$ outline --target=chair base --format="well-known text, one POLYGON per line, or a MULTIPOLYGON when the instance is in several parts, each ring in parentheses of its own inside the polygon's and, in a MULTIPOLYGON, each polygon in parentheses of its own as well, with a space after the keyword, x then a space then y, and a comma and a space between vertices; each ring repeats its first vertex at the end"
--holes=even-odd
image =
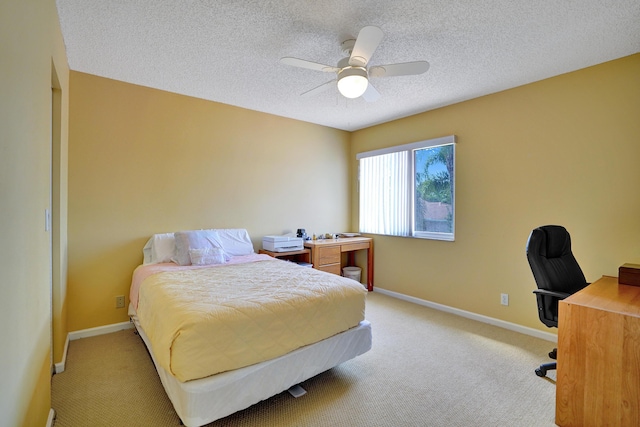
MULTIPOLYGON (((550 363, 545 363, 540 365, 540 367, 535 370, 536 375, 540 377, 545 377, 548 370, 553 370, 557 369, 557 362, 548 362, 550 363)), ((557 357, 557 348, 555 348, 548 354, 550 358, 555 360, 557 357)))
POLYGON ((540 367, 535 370, 536 375, 540 377, 545 377, 548 370, 554 370, 558 367, 556 362, 549 362, 551 363, 547 363, 540 365, 540 367))

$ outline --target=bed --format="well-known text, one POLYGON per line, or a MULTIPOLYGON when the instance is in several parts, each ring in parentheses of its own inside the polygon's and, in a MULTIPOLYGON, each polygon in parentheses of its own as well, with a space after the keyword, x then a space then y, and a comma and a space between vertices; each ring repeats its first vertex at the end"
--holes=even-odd
POLYGON ((236 412, 288 389, 318 374, 366 352, 371 348, 371 326, 364 316, 366 289, 357 281, 256 253, 245 229, 210 229, 185 231, 152 235, 143 250, 144 262, 134 270, 130 292, 129 315, 150 354, 164 388, 182 422, 188 426, 201 426, 236 412))

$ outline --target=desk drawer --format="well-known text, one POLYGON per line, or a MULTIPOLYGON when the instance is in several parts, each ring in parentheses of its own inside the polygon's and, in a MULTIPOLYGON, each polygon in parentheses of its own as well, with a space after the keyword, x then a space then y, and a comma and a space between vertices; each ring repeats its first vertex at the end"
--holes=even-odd
POLYGON ((330 246, 328 247, 319 247, 315 250, 317 251, 316 260, 319 267, 324 265, 331 264, 340 263, 340 246, 330 246))
POLYGON ((316 267, 314 267, 318 270, 324 271, 330 273, 338 275, 341 275, 341 265, 339 264, 330 264, 332 265, 328 265, 316 267))
POLYGON ((359 242, 357 243, 353 243, 345 244, 341 245, 341 251, 344 252, 359 250, 364 249, 368 249, 371 245, 367 242, 359 242))

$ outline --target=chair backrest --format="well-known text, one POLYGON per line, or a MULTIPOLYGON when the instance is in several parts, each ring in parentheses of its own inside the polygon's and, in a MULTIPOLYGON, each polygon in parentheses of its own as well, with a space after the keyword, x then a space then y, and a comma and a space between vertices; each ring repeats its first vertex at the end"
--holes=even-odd
MULTIPOLYGON (((556 225, 545 225, 537 228, 532 231, 528 239, 526 251, 528 261, 538 288, 563 293, 572 294, 582 289, 588 284, 582 271, 571 250, 571 240, 570 235, 564 227, 556 225)), ((557 298, 546 298, 538 295, 539 314, 541 321, 548 326, 557 326, 557 298)))
POLYGON ((533 230, 529 237, 526 251, 528 260, 538 288, 572 294, 585 287, 587 283, 583 273, 571 250, 571 240, 570 235, 564 227, 556 225, 546 225, 533 230))

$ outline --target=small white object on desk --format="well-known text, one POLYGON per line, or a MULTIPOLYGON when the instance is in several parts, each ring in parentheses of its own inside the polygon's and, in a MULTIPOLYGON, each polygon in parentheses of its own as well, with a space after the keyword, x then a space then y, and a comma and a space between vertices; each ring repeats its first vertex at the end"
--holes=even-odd
POLYGON ((298 237, 286 236, 263 236, 263 249, 274 252, 286 252, 299 250, 303 250, 303 239, 298 237))
POLYGON ((359 237, 360 235, 360 233, 340 233, 339 236, 340 237, 350 238, 353 237, 359 237))

